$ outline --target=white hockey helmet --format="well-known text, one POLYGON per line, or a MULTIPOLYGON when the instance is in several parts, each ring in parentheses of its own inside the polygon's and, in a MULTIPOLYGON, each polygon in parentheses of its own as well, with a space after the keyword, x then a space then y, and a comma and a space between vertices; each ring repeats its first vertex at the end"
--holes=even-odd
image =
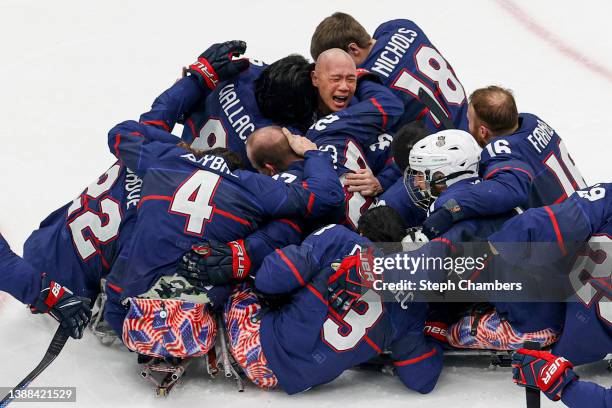
POLYGON ((405 186, 414 202, 422 208, 427 209, 439 194, 439 188, 434 187, 444 185, 449 186, 458 181, 477 176, 481 149, 475 139, 468 133, 461 130, 449 129, 427 136, 415 144, 410 153, 409 160, 409 165, 404 175, 405 186))

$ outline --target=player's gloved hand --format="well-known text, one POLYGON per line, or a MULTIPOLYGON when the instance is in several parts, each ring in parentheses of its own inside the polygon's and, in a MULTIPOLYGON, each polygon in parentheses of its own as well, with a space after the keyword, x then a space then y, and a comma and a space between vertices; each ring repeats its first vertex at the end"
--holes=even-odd
POLYGON ((196 287, 204 287, 210 285, 216 286, 229 284, 229 283, 243 280, 247 277, 250 270, 251 264, 244 241, 242 240, 233 241, 227 244, 212 240, 201 242, 192 246, 191 250, 185 254, 179 263, 177 273, 187 279, 190 283, 196 287))
POLYGON ((36 302, 30 308, 33 313, 48 313, 60 322, 61 328, 75 339, 81 339, 85 328, 91 317, 90 300, 86 298, 77 296, 67 288, 49 279, 45 274, 42 278, 42 289, 36 302))
POLYGON ((232 59, 233 57, 245 53, 247 45, 244 41, 233 40, 211 46, 199 56, 198 60, 189 66, 188 71, 190 74, 196 76, 201 85, 214 90, 217 84, 221 81, 229 80, 249 67, 248 59, 244 58, 240 59, 232 59))
POLYGON ((462 219, 461 207, 455 199, 450 199, 430 214, 423 223, 422 230, 425 235, 431 240, 441 235, 451 228, 454 223, 462 219))
POLYGON ((375 276, 373 272, 373 265, 374 253, 371 247, 357 252, 356 254, 345 258, 340 262, 336 262, 331 266, 337 271, 328 279, 328 303, 337 313, 343 315, 368 289, 372 288, 374 280, 381 279, 381 276, 375 276))
POLYGON ((440 321, 426 321, 424 328, 424 334, 431 337, 439 342, 444 344, 448 343, 447 337, 448 331, 448 324, 444 322, 440 321))
POLYGON ((558 357, 548 352, 537 350, 530 350, 522 348, 514 352, 512 361, 513 373, 513 381, 520 386, 540 389, 551 400, 556 401, 560 399, 563 389, 571 382, 579 378, 572 369, 572 363, 562 357, 558 357))

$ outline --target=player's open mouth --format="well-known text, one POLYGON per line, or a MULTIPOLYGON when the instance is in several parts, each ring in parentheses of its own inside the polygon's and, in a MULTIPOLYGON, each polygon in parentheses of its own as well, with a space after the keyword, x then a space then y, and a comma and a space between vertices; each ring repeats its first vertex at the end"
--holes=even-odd
POLYGON ((337 106, 345 106, 348 100, 348 96, 332 96, 332 98, 334 102, 337 106))

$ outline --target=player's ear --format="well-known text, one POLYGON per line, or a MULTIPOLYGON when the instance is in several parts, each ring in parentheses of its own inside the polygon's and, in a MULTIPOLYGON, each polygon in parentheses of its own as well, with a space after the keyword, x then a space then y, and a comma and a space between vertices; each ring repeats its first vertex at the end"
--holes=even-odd
POLYGON ((263 168, 260 171, 265 174, 269 176, 273 176, 277 174, 278 173, 273 165, 269 164, 270 163, 265 163, 263 168))
POLYGON ((312 72, 311 70, 311 77, 312 83, 314 87, 318 87, 318 78, 314 69, 312 72))
POLYGON ((362 52, 361 48, 354 42, 350 42, 346 50, 353 59, 358 58, 359 58, 362 52))

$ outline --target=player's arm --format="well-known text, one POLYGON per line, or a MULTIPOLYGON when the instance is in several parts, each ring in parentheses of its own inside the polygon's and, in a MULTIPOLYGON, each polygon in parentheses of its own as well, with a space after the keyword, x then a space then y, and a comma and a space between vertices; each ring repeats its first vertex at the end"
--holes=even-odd
POLYGON ((255 287, 261 292, 265 294, 282 294, 289 293, 300 287, 305 287, 321 268, 312 253, 312 246, 307 244, 299 245, 291 245, 281 249, 277 249, 272 253, 266 256, 256 274, 255 287))
POLYGON ((265 257, 275 250, 291 244, 299 244, 301 239, 301 228, 290 220, 282 219, 272 221, 250 235, 247 238, 226 243, 210 240, 200 242, 192 246, 191 250, 184 254, 178 265, 177 273, 185 278, 194 286, 223 285, 240 282, 259 269, 265 257))
POLYGON ((140 122, 159 127, 170 132, 178 121, 183 119, 184 115, 190 111, 198 100, 205 97, 212 92, 220 81, 228 80, 249 67, 247 59, 233 59, 231 58, 246 52, 246 44, 242 41, 229 41, 221 44, 214 44, 201 54, 196 62, 190 65, 188 71, 188 76, 181 79, 170 88, 156 98, 150 111, 141 115, 140 122))
POLYGON ((180 142, 179 138, 166 131, 155 126, 147 125, 133 121, 126 121, 117 125, 109 131, 108 138, 108 145, 111 153, 133 171, 141 177, 143 177, 149 167, 157 158, 173 149, 179 149, 176 145, 180 142))
POLYGON ((533 171, 528 164, 515 160, 500 162, 487 171, 482 182, 473 185, 468 189, 452 193, 452 200, 449 194, 445 200, 437 201, 436 208, 423 223, 423 230, 426 235, 431 238, 438 236, 448 230, 454 223, 465 219, 500 214, 528 203, 533 177, 533 171))
POLYGON ((320 217, 343 205, 344 201, 344 193, 332 163, 329 153, 317 150, 316 145, 304 137, 293 135, 284 129, 286 135, 291 146, 297 154, 304 157, 304 164, 303 181, 301 185, 285 183, 260 174, 250 173, 246 185, 253 194, 259 198, 260 204, 265 214, 271 218, 277 218, 297 216, 306 217, 320 217))
POLYGON ((584 381, 575 381, 566 386, 561 395, 561 401, 570 408, 578 408, 587 406, 593 408, 612 408, 612 388, 607 389, 595 383, 584 381))
POLYGON ((0 277, 0 290, 8 293, 24 304, 31 304, 35 302, 41 290, 41 273, 37 271, 28 263, 12 251, 5 239, 0 234, 0 270, 2 274, 0 277))
POLYGON ((443 359, 443 351, 441 346, 436 342, 428 338, 420 331, 415 331, 393 343, 391 347, 392 352, 393 364, 400 379, 405 386, 411 389, 424 394, 432 391, 436 384, 442 369, 443 359))

